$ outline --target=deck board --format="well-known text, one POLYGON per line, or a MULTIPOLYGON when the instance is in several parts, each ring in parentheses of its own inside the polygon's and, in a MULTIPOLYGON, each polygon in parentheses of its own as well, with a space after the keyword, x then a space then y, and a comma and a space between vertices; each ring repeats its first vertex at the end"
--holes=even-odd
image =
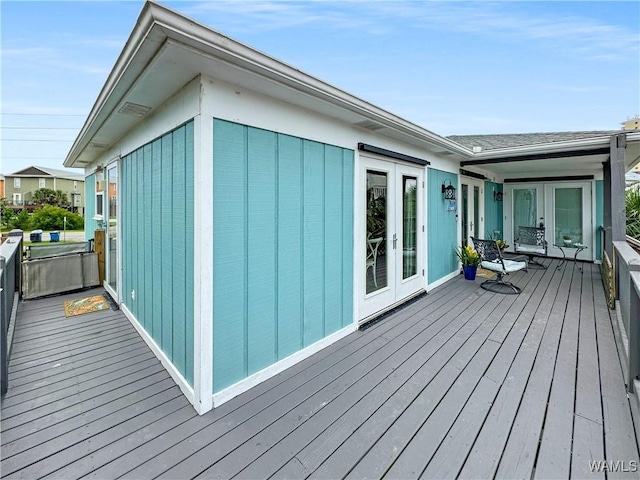
MULTIPOLYGON (((524 290, 519 296, 498 295, 478 288, 482 280, 470 282, 458 277, 366 329, 354 333, 204 415, 199 417, 125 317, 117 310, 66 318, 61 307, 64 300, 88 297, 102 289, 20 303, 8 392, 2 401, 2 478, 374 478, 463 477, 486 478, 604 478, 604 473, 591 474, 588 460, 638 462, 637 416, 627 398, 611 314, 605 304, 599 269, 596 265, 568 262, 558 270, 555 261, 547 259, 548 269, 514 273, 510 278, 524 290)), ((619 475, 637 479, 636 472, 619 475)))

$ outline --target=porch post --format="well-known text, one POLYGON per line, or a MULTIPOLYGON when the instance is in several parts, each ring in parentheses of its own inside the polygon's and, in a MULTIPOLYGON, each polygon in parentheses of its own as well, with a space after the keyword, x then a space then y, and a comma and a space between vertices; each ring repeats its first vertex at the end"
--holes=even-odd
POLYGON ((611 152, 610 163, 611 175, 610 179, 611 219, 611 241, 626 241, 626 227, 625 202, 625 163, 626 133, 621 133, 611 136, 610 147, 611 152))
POLYGON ((603 164, 603 226, 604 232, 603 245, 603 249, 606 253, 607 257, 612 261, 613 251, 613 246, 611 233, 612 231, 612 220, 611 197, 611 157, 603 164))

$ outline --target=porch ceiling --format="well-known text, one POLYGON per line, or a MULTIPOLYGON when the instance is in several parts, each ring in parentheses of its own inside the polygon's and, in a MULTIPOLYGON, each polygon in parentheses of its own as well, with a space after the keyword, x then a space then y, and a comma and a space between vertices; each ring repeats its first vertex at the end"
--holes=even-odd
POLYGON ((602 164, 609 159, 609 154, 607 150, 607 153, 599 153, 590 155, 572 156, 564 156, 557 158, 518 159, 518 157, 510 157, 462 162, 462 166, 478 166, 483 169, 501 176, 508 177, 512 175, 535 174, 535 176, 542 176, 549 174, 564 172, 577 169, 586 174, 594 174, 602 171, 602 164))

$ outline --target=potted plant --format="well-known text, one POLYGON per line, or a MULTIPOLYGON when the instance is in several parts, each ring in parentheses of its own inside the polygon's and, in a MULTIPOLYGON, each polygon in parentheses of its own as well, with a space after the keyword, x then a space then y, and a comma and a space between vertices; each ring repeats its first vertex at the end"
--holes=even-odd
POLYGON ((562 236, 564 244, 568 246, 569 244, 570 246, 572 242, 571 237, 571 236, 567 234, 565 234, 562 236))
POLYGON ((502 252, 507 248, 510 246, 500 239, 499 239, 497 240, 496 241, 497 245, 500 251, 502 252))
POLYGON ((477 268, 481 261, 478 253, 468 244, 466 247, 456 248, 455 253, 462 263, 465 279, 470 280, 475 280, 477 268))

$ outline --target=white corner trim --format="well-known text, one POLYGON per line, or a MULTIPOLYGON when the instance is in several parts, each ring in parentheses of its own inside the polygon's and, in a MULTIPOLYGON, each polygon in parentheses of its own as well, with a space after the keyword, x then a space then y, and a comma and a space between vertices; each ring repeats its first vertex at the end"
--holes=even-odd
POLYGON ((163 351, 158 346, 153 339, 140 324, 131 311, 129 311, 125 304, 121 304, 120 307, 122 311, 136 330, 165 368, 181 390, 188 400, 200 414, 205 412, 199 412, 195 400, 194 391, 163 351))
POLYGON ((457 270, 443 277, 428 285, 427 290, 428 292, 437 287, 457 277, 460 273, 460 269, 457 269, 457 270))
POLYGON ((340 330, 291 355, 248 377, 235 384, 228 387, 213 395, 213 402, 215 408, 264 381, 274 376, 337 341, 356 331, 358 326, 355 322, 340 330))
POLYGON ((193 268, 194 282, 193 300, 194 304, 194 386, 196 409, 201 415, 213 408, 212 396, 213 392, 213 234, 213 190, 211 186, 213 182, 213 118, 200 114, 194 118, 194 234, 193 240, 194 262, 193 268))

